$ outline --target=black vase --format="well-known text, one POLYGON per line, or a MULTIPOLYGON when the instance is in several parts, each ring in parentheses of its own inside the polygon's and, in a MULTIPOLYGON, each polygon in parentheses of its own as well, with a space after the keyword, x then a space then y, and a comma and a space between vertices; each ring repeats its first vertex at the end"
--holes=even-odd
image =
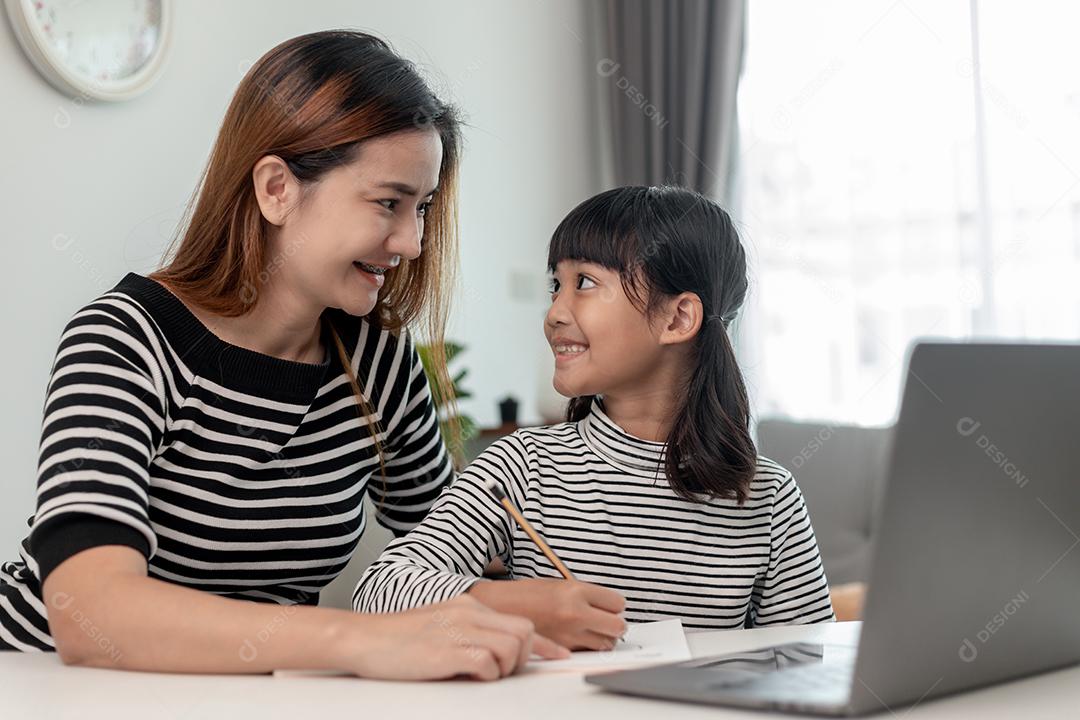
POLYGON ((500 421, 502 425, 513 424, 517 425, 518 409, 519 403, 515 398, 509 396, 498 402, 500 421))

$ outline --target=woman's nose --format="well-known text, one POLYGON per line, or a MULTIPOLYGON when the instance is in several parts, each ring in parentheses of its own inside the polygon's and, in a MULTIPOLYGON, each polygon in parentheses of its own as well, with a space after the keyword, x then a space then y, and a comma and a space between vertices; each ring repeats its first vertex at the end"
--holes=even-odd
POLYGON ((423 220, 414 220, 405 219, 395 227, 393 234, 389 237, 386 245, 389 252, 408 260, 414 260, 420 256, 422 249, 423 220))

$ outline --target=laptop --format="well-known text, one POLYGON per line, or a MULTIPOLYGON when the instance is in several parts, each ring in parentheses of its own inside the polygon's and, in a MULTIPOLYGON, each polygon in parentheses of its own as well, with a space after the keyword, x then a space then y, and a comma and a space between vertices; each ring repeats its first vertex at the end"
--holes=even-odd
POLYGON ((911 349, 875 541, 863 623, 857 647, 796 643, 670 665, 588 676, 585 681, 614 692, 697 703, 833 716, 869 714, 1080 663, 1080 345, 920 343, 911 349))

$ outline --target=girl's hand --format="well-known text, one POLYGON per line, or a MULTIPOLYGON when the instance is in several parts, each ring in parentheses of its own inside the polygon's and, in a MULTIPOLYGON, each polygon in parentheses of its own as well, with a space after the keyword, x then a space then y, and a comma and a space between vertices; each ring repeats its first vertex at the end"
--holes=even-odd
POLYGON ((576 581, 543 578, 506 581, 482 581, 473 585, 468 593, 495 610, 525 617, 532 621, 538 633, 570 649, 610 650, 626 630, 626 623, 621 614, 625 608, 625 599, 616 591, 597 585, 576 581))
POLYGON ((461 596, 450 601, 396 614, 355 616, 359 622, 350 624, 342 634, 338 648, 339 666, 363 677, 402 680, 427 680, 465 676, 482 680, 493 680, 512 674, 526 663, 532 653, 551 659, 566 657, 569 651, 535 632, 533 623, 524 618, 497 613, 471 597, 461 596))

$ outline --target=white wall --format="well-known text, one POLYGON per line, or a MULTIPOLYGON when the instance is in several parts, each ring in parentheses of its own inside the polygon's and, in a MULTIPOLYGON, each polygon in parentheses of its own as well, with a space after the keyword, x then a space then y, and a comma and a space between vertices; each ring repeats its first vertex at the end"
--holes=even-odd
MULTIPOLYGON (((0 307, 8 334, 0 380, 0 463, 0 560, 13 559, 33 509, 37 447, 45 385, 59 333, 76 309, 113 285, 128 271, 147 272, 156 266, 208 154, 223 113, 244 68, 278 42, 297 34, 335 27, 355 27, 376 32, 431 73, 434 84, 463 109, 469 123, 462 181, 462 282, 450 336, 469 345, 461 364, 472 369, 468 386, 477 396, 464 407, 483 423, 495 421, 495 399, 513 391, 523 402, 524 419, 535 419, 540 369, 546 367, 540 325, 547 297, 543 294, 544 248, 554 226, 574 204, 597 190, 598 176, 590 159, 593 145, 590 95, 595 61, 584 47, 585 8, 578 0, 539 2, 488 0, 453 3, 414 0, 390 3, 325 0, 308 3, 189 0, 175 4, 175 39, 164 75, 148 93, 126 104, 92 105, 73 102, 48 85, 25 58, 6 22, 0 32, 0 87, 6 109, 0 116, 4 153, 0 179, 5 245, 0 307), (532 277, 524 295, 512 292, 512 280, 532 277)), ((367 537, 356 563, 332 595, 337 602, 357 571, 386 540, 379 534, 367 537)))

